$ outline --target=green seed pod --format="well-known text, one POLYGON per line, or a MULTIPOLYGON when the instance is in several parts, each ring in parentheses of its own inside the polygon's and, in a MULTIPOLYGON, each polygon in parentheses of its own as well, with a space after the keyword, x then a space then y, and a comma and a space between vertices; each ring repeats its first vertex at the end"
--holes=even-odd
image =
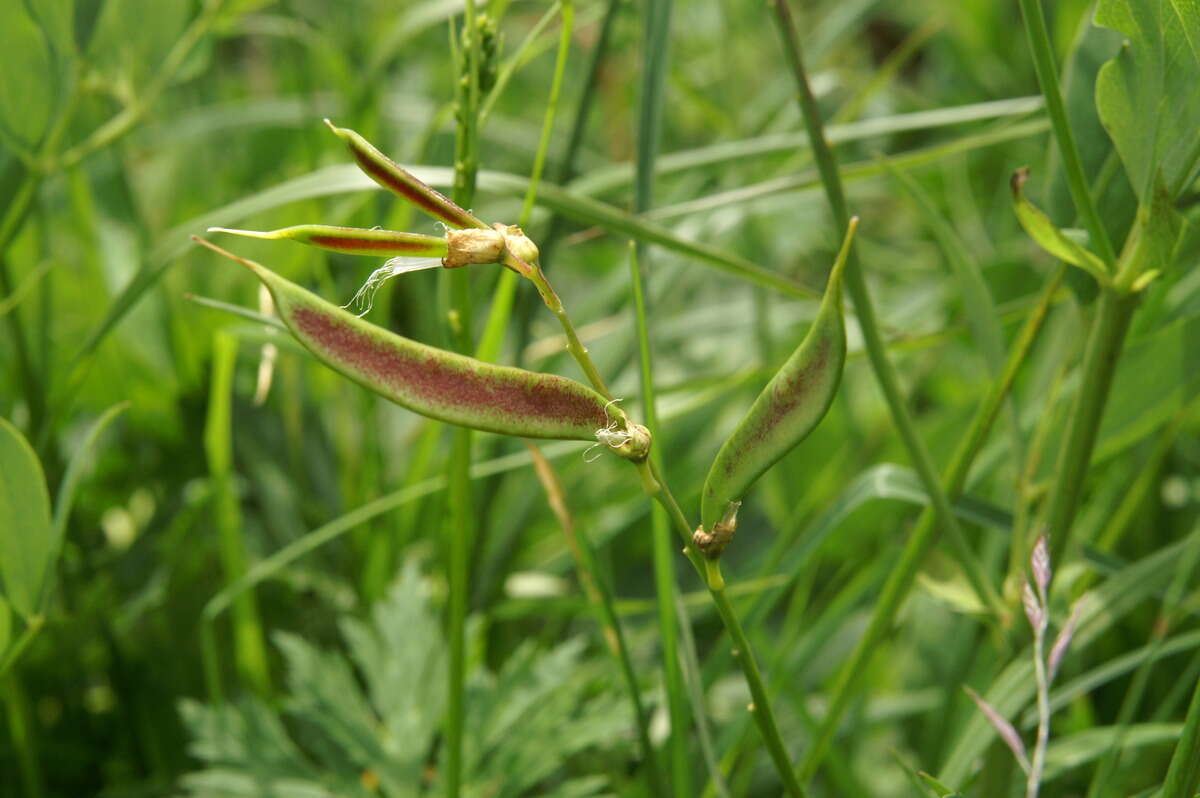
POLYGON ((593 440, 628 460, 644 459, 650 442, 644 428, 629 421, 622 411, 592 389, 564 377, 491 364, 410 340, 366 322, 254 262, 239 257, 197 237, 195 241, 248 267, 270 291, 280 318, 300 343, 325 364, 368 389, 408 409, 432 418, 484 431, 534 438, 593 440))
POLYGON ((701 527, 693 538, 696 546, 710 558, 717 557, 731 538, 736 527, 736 509, 746 490, 768 469, 809 434, 824 416, 832 402, 841 377, 846 353, 846 344, 841 295, 841 277, 857 225, 853 218, 829 278, 827 287, 816 317, 802 342, 757 398, 749 411, 720 449, 709 471, 702 494, 701 527))
POLYGON ((445 238, 420 234, 382 230, 312 224, 294 226, 272 231, 252 231, 217 227, 209 228, 208 232, 218 232, 267 240, 291 240, 328 250, 346 254, 415 257, 445 257, 447 253, 447 242, 445 238))
POLYGON ((487 224, 411 174, 386 156, 355 131, 334 126, 327 118, 326 123, 335 134, 344 141, 361 169, 378 184, 394 192, 434 218, 453 228, 488 228, 487 224))

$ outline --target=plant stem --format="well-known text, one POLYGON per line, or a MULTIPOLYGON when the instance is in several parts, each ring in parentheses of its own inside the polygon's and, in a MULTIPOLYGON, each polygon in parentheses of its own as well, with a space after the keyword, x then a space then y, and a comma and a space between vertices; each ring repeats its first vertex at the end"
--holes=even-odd
MULTIPOLYGON (((678 656, 678 620, 675 610, 676 581, 669 525, 664 509, 653 507, 651 514, 657 610, 665 681, 671 725, 670 750, 673 795, 691 796, 691 770, 688 758, 688 700, 684 691, 678 656)), ((641 70, 636 137, 636 165, 633 210, 644 214, 652 205, 655 168, 661 136, 673 0, 648 0, 643 4, 641 70)), ((634 246, 630 254, 631 281, 634 293, 640 355, 642 396, 645 421, 653 439, 661 442, 649 454, 658 471, 662 472, 662 448, 655 400, 646 301, 638 255, 645 255, 645 247, 634 246)))
MULTIPOLYGON (((210 474, 214 519, 218 537, 218 547, 226 586, 233 584, 243 577, 248 568, 240 508, 233 481, 233 451, 232 402, 238 343, 230 334, 219 332, 213 336, 212 370, 209 401, 204 430, 204 446, 210 474)), ((269 696, 271 691, 269 667, 265 638, 255 594, 247 590, 233 602, 232 617, 234 656, 238 674, 244 682, 262 696, 269 696)))
POLYGON ((1184 724, 1183 732, 1173 754, 1163 786, 1160 798, 1191 798, 1200 786, 1200 682, 1198 682, 1191 701, 1184 724))
POLYGON ((29 700, 23 685, 19 680, 17 674, 12 674, 0 683, 8 720, 9 736, 12 742, 23 792, 29 798, 41 798, 46 792, 41 764, 38 757, 37 742, 33 732, 29 700))
MULTIPOLYGON (((936 538, 937 511, 930 506, 922 512, 899 560, 890 573, 877 602, 867 629, 839 674, 832 689, 828 711, 812 746, 800 767, 802 780, 814 775, 829 747, 871 655, 891 627, 895 615, 912 584, 920 564, 936 538)), ((982 448, 1003 404, 1043 325, 1065 274, 1066 266, 1061 264, 1044 288, 1039 302, 1015 340, 1001 376, 992 386, 988 395, 980 406, 945 471, 943 478, 944 490, 948 496, 957 498, 961 493, 972 464, 982 448)))
MULTIPOLYGON (((529 224, 535 204, 538 188, 548 154, 561 93, 561 89, 573 31, 574 19, 574 9, 573 0, 562 2, 562 19, 559 45, 538 148, 534 158, 530 179, 517 225, 522 228, 529 224)), ((499 354, 505 331, 508 327, 519 278, 518 274, 510 269, 504 269, 498 279, 485 327, 476 354, 477 358, 492 362, 499 354)))
POLYGON ((1090 190, 1064 104, 1058 80, 1058 72, 1040 0, 1020 0, 1019 5, 1024 18, 1028 43, 1032 54, 1036 73, 1066 174, 1068 186, 1076 209, 1089 233, 1091 241, 1101 258, 1111 269, 1115 266, 1116 256, 1107 232, 1100 218, 1090 190))
POLYGON ((13 667, 44 625, 46 620, 41 614, 29 618, 21 635, 8 646, 7 650, 0 652, 0 680, 4 677, 8 670, 13 667))
MULTIPOLYGON (((445 790, 448 798, 458 798, 462 790, 465 714, 466 636, 473 526, 472 495, 470 473, 472 433, 467 427, 455 427, 447 472, 449 531, 448 579, 449 583, 448 618, 449 657, 447 711, 445 733, 445 790)), ((480 33, 474 0, 466 0, 464 10, 463 48, 457 47, 455 26, 450 26, 452 45, 458 54, 458 84, 453 199, 460 207, 470 208, 474 197, 478 167, 478 136, 480 33)), ((467 269, 443 270, 442 277, 448 283, 450 298, 447 319, 452 346, 459 352, 468 353, 472 350, 470 281, 467 269)))
POLYGON ((533 458, 535 470, 547 494, 548 501, 562 526, 569 550, 574 558, 582 587, 597 615, 610 651, 617 660, 627 687, 634 710, 639 742, 646 765, 645 771, 650 795, 662 794, 666 787, 649 735, 649 723, 619 617, 616 612, 612 590, 597 563, 594 552, 586 536, 578 532, 566 501, 565 492, 553 468, 537 446, 529 441, 524 441, 533 458))
MULTIPOLYGON (((926 492, 950 538, 957 558, 981 604, 1002 619, 1008 614, 1003 602, 977 562, 938 479, 936 468, 916 429, 894 369, 888 357, 859 261, 856 248, 852 248, 845 269, 845 284, 853 302, 866 350, 877 380, 888 404, 894 422, 926 492)), ((771 0, 790 66, 796 80, 800 105, 811 147, 828 201, 839 229, 846 230, 850 217, 836 161, 825 135, 819 109, 807 78, 801 46, 787 0, 771 0)))
MULTIPOLYGON (((683 552, 699 575, 704 579, 722 620, 742 655, 738 660, 756 703, 754 717, 788 793, 794 798, 802 798, 805 794, 789 761, 771 709, 768 696, 750 646, 730 609, 727 613, 720 610, 720 603, 728 604, 724 591, 724 581, 719 567, 715 562, 703 558, 692 542, 693 529, 652 459, 636 464, 644 490, 664 508, 684 543, 683 552)), ((612 398, 587 351, 579 342, 572 323, 556 293, 540 269, 535 269, 531 276, 544 300, 559 319, 567 336, 568 350, 591 380, 594 388, 607 398, 612 398)))
POLYGON ((1052 561, 1058 561, 1065 551, 1070 535, 1075 513, 1089 466, 1101 418, 1106 405, 1116 366, 1138 297, 1103 287, 1085 349, 1081 370, 1082 376, 1069 417, 1068 426, 1056 468, 1056 477, 1048 505, 1045 527, 1050 543, 1052 561))
MULTIPOLYGON (((662 507, 652 506, 653 551, 659 635, 661 641, 665 684, 671 721, 671 748, 672 792, 677 795, 691 795, 690 770, 687 753, 688 699, 683 686, 677 646, 678 624, 676 609, 677 587, 669 522, 662 507)), ((652 447, 649 455, 661 472, 662 466, 662 448, 653 379, 653 365, 642 277, 635 246, 631 246, 629 262, 638 338, 643 414, 652 439, 660 442, 652 447)), ((697 706, 696 711, 703 711, 702 706, 697 706)))
MULTIPOLYGON (((1034 626, 1033 654, 1038 722, 1035 742, 1026 781, 1026 798, 1037 798, 1043 773, 1050 726, 1049 689, 1044 650, 1046 623, 1044 619, 1034 626)), ((1042 596, 1042 612, 1044 617, 1049 611, 1042 596)))
POLYGON ((724 581, 718 561, 704 559, 691 542, 693 529, 655 465, 642 463, 639 468, 648 468, 651 477, 657 488, 654 497, 668 513, 685 544, 684 552, 705 581, 717 611, 734 645, 733 654, 742 669, 754 702, 750 707, 772 759, 789 795, 799 798, 806 795, 791 764, 778 729, 767 691, 750 644, 726 596, 724 581))

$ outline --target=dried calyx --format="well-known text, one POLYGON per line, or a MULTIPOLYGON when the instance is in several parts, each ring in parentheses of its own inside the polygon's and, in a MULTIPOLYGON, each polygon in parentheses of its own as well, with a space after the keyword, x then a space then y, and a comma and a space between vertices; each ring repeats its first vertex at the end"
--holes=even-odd
POLYGON ((715 560, 720 557, 726 546, 732 541, 737 525, 737 515, 741 501, 733 501, 728 504, 723 516, 713 527, 711 531, 706 531, 702 526, 697 528, 693 535, 693 543, 707 558, 715 560))
POLYGON ((442 265, 449 269, 474 264, 509 263, 510 259, 504 257, 506 252, 527 264, 537 263, 539 253, 537 247, 518 226, 495 223, 490 230, 481 228, 448 229, 446 233, 447 254, 442 258, 442 265))

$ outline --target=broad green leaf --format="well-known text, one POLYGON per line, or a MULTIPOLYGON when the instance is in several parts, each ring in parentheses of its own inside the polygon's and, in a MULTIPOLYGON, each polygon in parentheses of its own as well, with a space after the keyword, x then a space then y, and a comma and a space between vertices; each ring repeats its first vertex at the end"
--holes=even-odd
MULTIPOLYGON (((442 793, 440 786, 427 784, 430 773, 437 774, 437 737, 445 707, 445 644, 428 585, 409 562, 386 599, 376 604, 366 619, 344 618, 339 626, 350 655, 320 648, 294 635, 276 636, 288 672, 287 695, 274 706, 257 699, 211 707, 187 701, 180 707, 193 741, 190 750, 203 769, 183 777, 184 793, 195 796, 386 796, 409 798, 442 793), (368 772, 376 787, 366 787, 368 772)), ((546 652, 528 643, 517 648, 496 673, 485 669, 481 658, 472 658, 465 723, 464 795, 512 798, 528 795, 591 795, 611 787, 604 778, 561 782, 567 759, 584 750, 623 747, 622 734, 630 723, 621 697, 607 687, 601 671, 583 659, 584 642, 573 639, 546 652), (543 789, 558 782, 558 790, 543 789)))
POLYGON ((0 30, 0 136, 7 145, 19 152, 31 153, 42 140, 53 118, 58 104, 61 100, 53 45, 46 31, 23 4, 14 0, 8 0, 0 30))
POLYGON ((1096 86, 1096 104, 1101 119, 1115 145, 1137 194, 1145 204, 1159 176, 1172 197, 1179 195, 1200 153, 1200 96, 1196 83, 1200 70, 1200 0, 1100 0, 1095 15, 1096 24, 1116 30, 1129 40, 1118 55, 1099 71, 1096 86))
POLYGON ((1023 188, 1028 178, 1028 169, 1022 168, 1013 173, 1010 183, 1016 216, 1022 227, 1043 250, 1057 258, 1087 271, 1103 284, 1109 281, 1107 270, 1102 260, 1061 229, 1026 197, 1023 188))
POLYGON ((36 455, 20 432, 5 419, 0 418, 0 573, 9 602, 16 611, 27 619, 38 614, 40 596, 50 563, 53 547, 49 497, 41 465, 36 455))
POLYGON ((89 59, 99 71, 115 84, 122 92, 130 94, 149 83, 158 75, 159 67, 184 29, 192 10, 192 4, 183 2, 163 2, 159 0, 107 0, 98 20, 90 42, 89 59))
POLYGON ((1177 320, 1145 336, 1140 337, 1128 346, 1119 365, 1100 430, 1094 459, 1099 460, 1110 457, 1147 436, 1174 415, 1200 392, 1200 349, 1195 344, 1200 338, 1200 315, 1191 315, 1177 320))

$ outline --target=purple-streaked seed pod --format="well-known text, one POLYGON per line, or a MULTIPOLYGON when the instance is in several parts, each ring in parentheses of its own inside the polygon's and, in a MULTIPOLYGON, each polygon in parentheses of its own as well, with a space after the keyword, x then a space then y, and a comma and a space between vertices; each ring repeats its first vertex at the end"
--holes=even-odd
POLYGON ((244 259, 197 238, 199 243, 246 266, 270 290, 279 317, 299 341, 322 362, 366 388, 406 408, 435 419, 480 430, 531 438, 597 440, 618 455, 631 460, 644 459, 650 443, 646 429, 631 422, 618 407, 590 388, 565 377, 491 364, 404 338, 349 313, 254 262, 244 259))
POLYGON ((336 127, 329 119, 324 122, 347 146, 361 169, 378 184, 408 201, 427 214, 453 228, 489 228, 484 222, 417 178, 385 155, 354 130, 336 127))
POLYGON ((445 257, 447 253, 447 240, 441 237, 412 233, 383 230, 311 224, 293 226, 271 231, 256 231, 215 227, 209 228, 207 232, 217 232, 267 240, 289 240, 344 254, 413 257, 445 257))
MULTIPOLYGON (((738 502, 757 478, 800 442, 816 427, 831 405, 840 381, 846 354, 846 343, 841 294, 841 277, 857 227, 857 217, 851 222, 829 277, 827 287, 814 321, 801 343, 760 394, 750 409, 721 448, 710 468, 702 494, 701 539, 713 533, 732 502, 738 502)), ((712 535, 714 556, 719 552, 717 542, 727 536, 712 535)))

